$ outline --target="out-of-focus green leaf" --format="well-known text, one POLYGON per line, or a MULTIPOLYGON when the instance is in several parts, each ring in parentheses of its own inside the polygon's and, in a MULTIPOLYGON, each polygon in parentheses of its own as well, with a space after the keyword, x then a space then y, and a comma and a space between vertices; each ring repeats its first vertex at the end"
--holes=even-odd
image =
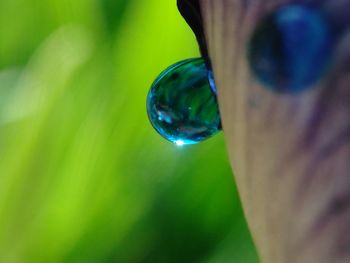
POLYGON ((73 263, 119 262, 124 263, 191 262, 236 262, 257 263, 255 251, 245 224, 225 150, 223 135, 196 146, 178 148, 165 141, 154 132, 147 118, 145 102, 148 89, 156 76, 165 68, 176 61, 199 55, 194 36, 177 11, 175 1, 147 0, 130 1, 116 0, 43 0, 5 0, 0 2, 0 252, 0 262, 15 263, 67 262, 73 263))

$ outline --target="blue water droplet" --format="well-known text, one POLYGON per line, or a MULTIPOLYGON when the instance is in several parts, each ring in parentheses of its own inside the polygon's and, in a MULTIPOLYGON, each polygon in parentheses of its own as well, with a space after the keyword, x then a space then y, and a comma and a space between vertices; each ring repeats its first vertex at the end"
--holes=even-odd
POLYGON ((179 146, 198 143, 212 136, 221 130, 221 124, 218 106, 215 94, 212 92, 208 77, 208 71, 203 59, 198 58, 182 61, 166 69, 154 82, 149 92, 147 100, 147 110, 150 121, 158 133, 168 140, 179 146))
POLYGON ((329 25, 320 10, 301 5, 295 4, 282 7, 272 14, 265 17, 259 24, 253 34, 248 47, 248 53, 249 63, 253 73, 259 81, 267 87, 277 92, 292 93, 298 93, 310 87, 318 82, 325 73, 329 65, 331 56, 333 39, 329 25))

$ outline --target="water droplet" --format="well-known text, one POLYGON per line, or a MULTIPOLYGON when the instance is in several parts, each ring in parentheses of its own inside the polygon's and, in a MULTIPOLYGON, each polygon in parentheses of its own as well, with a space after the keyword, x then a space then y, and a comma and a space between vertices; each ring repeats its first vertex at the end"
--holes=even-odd
POLYGON ((196 58, 183 61, 173 65, 160 74, 153 84, 149 92, 147 100, 147 110, 150 121, 158 133, 168 140, 179 146, 198 143, 212 136, 221 130, 221 124, 218 106, 215 94, 212 92, 208 78, 208 71, 202 58, 196 58))
POLYGON ((282 7, 275 12, 262 19, 253 34, 248 47, 248 54, 250 66, 254 75, 262 84, 276 92, 297 93, 315 84, 321 79, 328 67, 330 62, 332 47, 332 36, 331 31, 327 22, 320 10, 300 5, 295 4, 282 7))

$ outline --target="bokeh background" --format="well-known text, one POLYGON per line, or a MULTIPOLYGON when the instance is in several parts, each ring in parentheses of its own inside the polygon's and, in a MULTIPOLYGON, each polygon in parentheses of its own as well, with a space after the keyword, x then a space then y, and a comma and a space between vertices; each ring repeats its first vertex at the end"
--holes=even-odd
POLYGON ((200 145, 179 148, 161 139, 148 122, 145 107, 146 96, 153 79, 166 67, 179 60, 199 56, 194 36, 177 11, 175 0, 0 0, 0 263, 44 263, 57 262, 88 263, 110 262, 127 263, 178 263, 195 262, 218 263, 258 263, 254 247, 243 216, 228 160, 222 134, 200 145))

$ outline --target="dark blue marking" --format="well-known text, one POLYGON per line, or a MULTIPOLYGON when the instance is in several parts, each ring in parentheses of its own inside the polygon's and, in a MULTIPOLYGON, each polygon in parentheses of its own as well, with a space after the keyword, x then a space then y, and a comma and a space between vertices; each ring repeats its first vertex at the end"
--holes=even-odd
POLYGON ((261 21, 254 32, 248 47, 248 58, 251 69, 256 78, 266 87, 276 92, 288 93, 295 94, 313 86, 324 76, 330 64, 333 44, 333 39, 331 31, 326 19, 319 10, 301 5, 290 5, 281 8, 261 21))

